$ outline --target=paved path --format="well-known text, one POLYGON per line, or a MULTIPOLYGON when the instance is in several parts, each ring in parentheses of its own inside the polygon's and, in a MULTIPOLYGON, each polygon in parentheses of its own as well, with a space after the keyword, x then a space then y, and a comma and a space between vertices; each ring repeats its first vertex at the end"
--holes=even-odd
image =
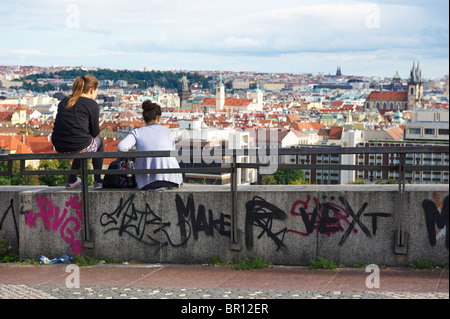
MULTIPOLYGON (((395 269, 380 269, 379 288, 366 286, 366 281, 371 274, 364 269, 344 268, 333 270, 313 270, 302 267, 276 266, 268 269, 240 271, 225 267, 217 267, 197 265, 102 265, 77 268, 79 275, 66 265, 42 265, 36 266, 9 264, 0 264, 0 299, 184 299, 215 299, 230 300, 243 299, 247 300, 260 299, 394 299, 449 299, 449 271, 438 268, 431 270, 395 269), (73 278, 79 278, 79 288, 75 287, 78 282, 73 278)), ((375 282, 369 278, 369 285, 375 282)))

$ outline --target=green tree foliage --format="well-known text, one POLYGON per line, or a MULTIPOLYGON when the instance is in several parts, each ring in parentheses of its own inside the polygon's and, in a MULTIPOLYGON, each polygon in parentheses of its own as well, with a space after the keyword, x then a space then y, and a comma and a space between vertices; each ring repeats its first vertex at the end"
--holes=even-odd
MULTIPOLYGON (((13 161, 13 177, 7 176, 0 176, 0 185, 6 186, 9 185, 39 185, 39 180, 37 176, 33 175, 26 175, 22 176, 20 173, 20 161, 13 161)), ((0 164, 0 171, 8 171, 8 162, 2 161, 0 164)), ((31 169, 30 166, 27 166, 26 169, 31 169)))
MULTIPOLYGON (((0 185, 6 186, 11 185, 36 185, 59 186, 65 186, 68 176, 66 175, 53 175, 49 174, 45 175, 26 175, 22 176, 20 173, 20 161, 13 161, 13 176, 0 176, 0 185)), ((37 170, 71 170, 71 163, 69 159, 54 159, 52 160, 41 160, 37 170)), ((0 171, 8 171, 8 162, 2 161, 0 164, 0 171)), ((91 185, 93 181, 93 176, 88 174, 88 181, 91 185)), ((33 170, 33 168, 27 165, 26 170, 33 170)), ((88 164, 92 166, 91 163, 88 164)))
POLYGON ((277 181, 275 179, 273 175, 268 175, 270 176, 266 176, 262 178, 262 185, 277 185, 277 181))
POLYGON ((278 184, 283 185, 287 185, 304 181, 305 179, 305 173, 301 170, 297 170, 293 169, 291 170, 277 170, 275 174, 274 173, 274 177, 278 184))
POLYGON ((43 92, 54 89, 54 87, 48 84, 43 86, 37 82, 38 79, 47 78, 54 78, 56 75, 63 79, 74 79, 79 76, 91 74, 99 80, 111 80, 113 81, 122 80, 126 81, 130 84, 137 84, 140 89, 144 89, 156 85, 168 89, 179 89, 181 86, 181 78, 185 75, 190 83, 200 83, 204 88, 208 88, 211 77, 205 77, 196 73, 185 72, 159 71, 152 71, 144 72, 138 71, 120 70, 100 69, 96 71, 89 71, 89 72, 79 69, 72 70, 61 71, 47 75, 42 74, 38 75, 34 74, 27 77, 26 80, 34 81, 31 83, 24 81, 24 89, 28 89, 37 92, 43 92))
POLYGON ((262 185, 287 185, 304 184, 306 183, 305 178, 305 174, 303 170, 291 169, 293 170, 277 170, 274 175, 264 177, 262 180, 262 185))
MULTIPOLYGON (((41 160, 38 169, 41 170, 69 170, 71 167, 69 159, 60 159, 58 160, 41 160)), ((63 186, 66 184, 67 176, 65 175, 39 175, 39 180, 41 185, 56 186, 63 186)))

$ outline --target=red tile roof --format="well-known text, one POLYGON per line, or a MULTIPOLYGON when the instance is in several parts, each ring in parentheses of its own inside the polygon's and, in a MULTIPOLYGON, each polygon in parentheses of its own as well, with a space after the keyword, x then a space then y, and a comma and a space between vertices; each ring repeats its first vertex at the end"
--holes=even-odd
POLYGON ((405 91, 385 91, 381 92, 377 91, 372 91, 366 100, 371 101, 407 101, 408 97, 408 93, 405 91))
POLYGON ((403 139, 404 137, 404 132, 405 126, 400 126, 396 127, 389 129, 386 130, 386 134, 387 132, 394 140, 399 141, 403 139))
POLYGON ((323 127, 325 127, 324 125, 319 123, 320 122, 297 122, 299 123, 294 123, 291 125, 291 129, 300 131, 307 130, 318 130, 323 127))
POLYGON ((287 118, 287 122, 300 122, 301 120, 298 116, 294 115, 287 115, 286 118, 287 118))
POLYGON ((16 138, 22 139, 22 141, 30 147, 33 153, 55 153, 57 152, 53 149, 53 145, 50 139, 50 136, 38 135, 26 135, 28 136, 21 135, 17 135, 16 138))
MULTIPOLYGON (((242 99, 226 98, 225 101, 224 105, 227 106, 240 106, 244 107, 247 106, 253 102, 253 100, 251 99, 242 99)), ((205 98, 202 103, 201 105, 204 106, 216 106, 216 98, 205 98)))
POLYGON ((32 153, 32 151, 30 147, 14 136, 1 136, 0 134, 0 148, 4 149, 6 153, 32 153))
POLYGON ((340 140, 342 137, 343 127, 340 127, 334 126, 330 128, 329 137, 329 139, 336 140, 340 140))

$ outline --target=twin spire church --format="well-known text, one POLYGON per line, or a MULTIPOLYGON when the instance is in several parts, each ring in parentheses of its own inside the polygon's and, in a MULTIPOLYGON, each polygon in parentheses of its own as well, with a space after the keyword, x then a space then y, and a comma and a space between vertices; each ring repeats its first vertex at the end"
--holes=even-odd
POLYGON ((382 110, 411 110, 422 107, 423 103, 423 82, 419 63, 416 65, 414 61, 410 73, 410 77, 407 83, 407 91, 400 89, 401 85, 399 85, 400 77, 396 74, 393 79, 393 91, 372 91, 366 100, 365 105, 365 110, 371 110, 375 109, 382 110))

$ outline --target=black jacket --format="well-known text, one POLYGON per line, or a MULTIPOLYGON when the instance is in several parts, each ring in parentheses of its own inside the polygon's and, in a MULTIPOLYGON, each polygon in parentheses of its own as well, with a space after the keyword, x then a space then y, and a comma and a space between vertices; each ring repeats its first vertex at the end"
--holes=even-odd
POLYGON ((98 136, 100 131, 99 126, 99 106, 97 102, 89 98, 81 97, 76 102, 73 107, 69 109, 65 109, 68 102, 68 96, 59 103, 51 139, 56 151, 59 152, 73 152, 80 151, 90 145, 92 139, 98 136))

